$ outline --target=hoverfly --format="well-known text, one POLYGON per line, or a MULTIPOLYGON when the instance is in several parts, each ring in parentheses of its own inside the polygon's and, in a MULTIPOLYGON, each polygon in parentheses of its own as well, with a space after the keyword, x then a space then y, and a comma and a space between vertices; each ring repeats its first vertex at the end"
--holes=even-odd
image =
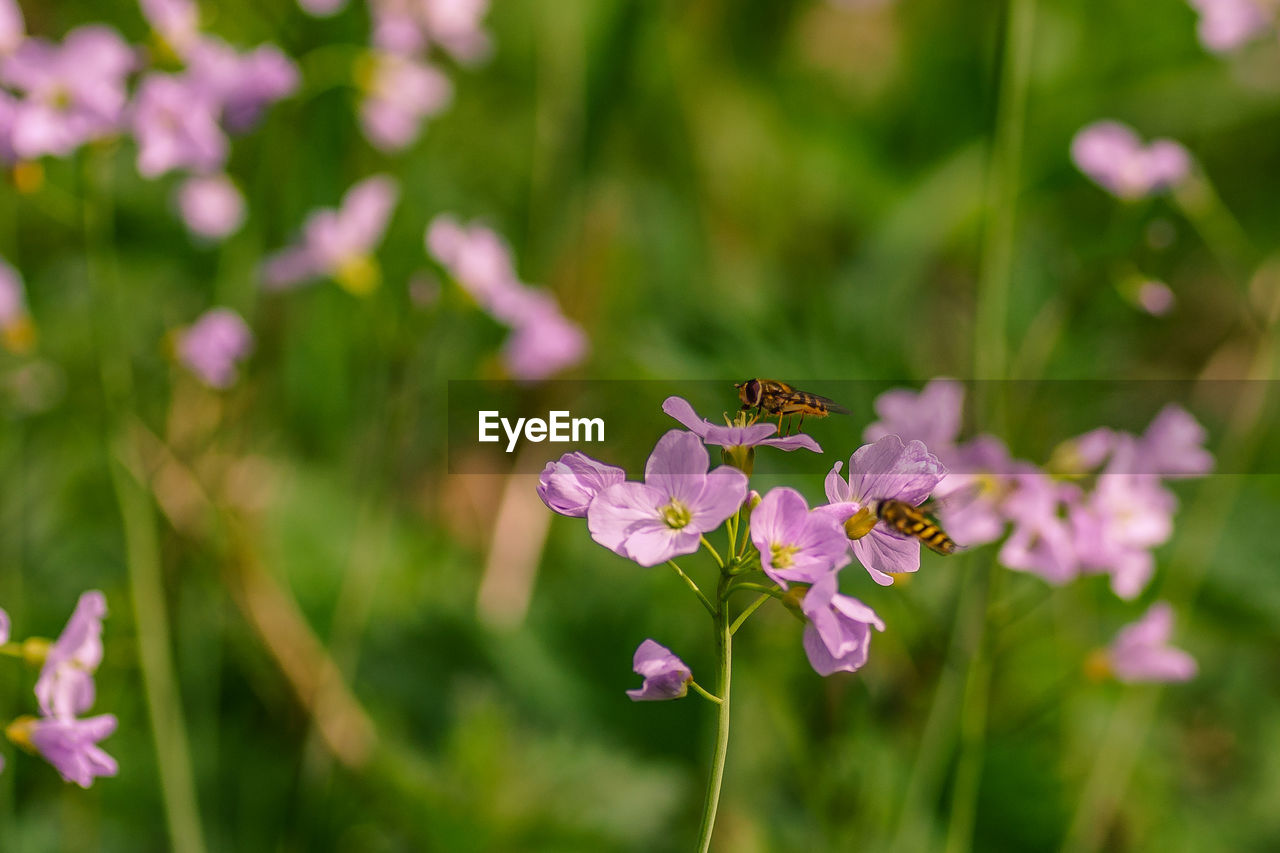
POLYGON ((873 506, 876 516, 890 528, 900 534, 918 539, 927 547, 937 553, 948 556, 959 550, 957 545, 944 530, 927 515, 925 511, 904 501, 893 499, 883 499, 875 502, 873 506))
POLYGON ((755 409, 758 415, 778 416, 779 431, 781 431, 783 418, 799 414, 798 431, 805 417, 823 418, 833 413, 849 414, 848 410, 825 397, 799 390, 787 383, 776 380, 753 378, 735 385, 742 403, 741 411, 755 409))

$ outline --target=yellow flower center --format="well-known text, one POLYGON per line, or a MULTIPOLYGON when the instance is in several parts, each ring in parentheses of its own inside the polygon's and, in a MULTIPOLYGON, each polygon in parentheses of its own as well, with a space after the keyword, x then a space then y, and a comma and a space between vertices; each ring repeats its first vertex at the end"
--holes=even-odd
POLYGON ((691 522, 692 515, 688 508, 674 498, 659 511, 665 523, 673 529, 682 529, 691 522))
POLYGON ((367 255, 355 255, 343 261, 338 267, 333 276, 338 284, 354 296, 365 296, 371 293, 379 286, 381 279, 379 266, 373 258, 367 255))
POLYGON ((779 569, 787 568, 794 564, 793 556, 800 548, 793 544, 771 543, 771 562, 773 567, 779 569))
POLYGON ((855 540, 863 538, 873 529, 878 519, 876 515, 869 506, 864 506, 844 523, 844 529, 849 539, 855 540))

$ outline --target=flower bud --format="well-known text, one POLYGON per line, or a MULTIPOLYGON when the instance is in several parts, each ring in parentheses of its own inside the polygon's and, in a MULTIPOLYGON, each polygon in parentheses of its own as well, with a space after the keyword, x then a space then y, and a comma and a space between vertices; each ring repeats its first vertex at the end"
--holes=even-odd
POLYGON ((749 476, 752 475, 755 451, 754 446, 734 446, 722 448, 722 459, 725 464, 739 469, 749 476))

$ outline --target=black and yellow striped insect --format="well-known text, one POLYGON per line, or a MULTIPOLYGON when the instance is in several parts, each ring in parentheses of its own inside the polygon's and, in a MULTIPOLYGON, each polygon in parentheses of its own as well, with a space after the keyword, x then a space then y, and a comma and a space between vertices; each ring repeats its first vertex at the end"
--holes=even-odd
POLYGON ((877 517, 893 530, 903 535, 918 539, 927 547, 939 554, 948 555, 955 553, 958 549, 957 545, 944 530, 927 515, 925 511, 904 501, 893 499, 882 499, 874 503, 874 510, 877 517))
POLYGON ((805 417, 824 418, 831 414, 849 414, 848 410, 828 398, 800 390, 787 383, 776 380, 754 378, 735 384, 744 411, 755 409, 759 415, 778 416, 779 430, 781 431, 783 419, 795 415, 799 416, 798 430, 805 417))

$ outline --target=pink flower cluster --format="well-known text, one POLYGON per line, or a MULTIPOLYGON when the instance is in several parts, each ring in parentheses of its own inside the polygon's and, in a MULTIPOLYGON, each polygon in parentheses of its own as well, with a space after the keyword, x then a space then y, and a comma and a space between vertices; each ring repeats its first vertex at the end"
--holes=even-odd
MULTIPOLYGON (((49 645, 34 690, 41 716, 21 716, 6 728, 6 735, 13 742, 49 761, 65 780, 89 788, 95 778, 115 776, 119 770, 116 761, 98 746, 98 742, 113 733, 117 725, 116 716, 108 714, 91 717, 81 717, 95 702, 94 674, 103 657, 102 621, 106 614, 106 602, 102 592, 90 591, 82 595, 73 614, 59 638, 49 645)), ((9 643, 10 623, 8 615, 0 609, 0 644, 9 643)))
POLYGON ((564 316, 557 301, 549 291, 531 287, 521 282, 515 272, 509 248, 495 232, 480 224, 462 226, 452 215, 437 216, 429 225, 425 238, 427 249, 490 316, 513 330, 501 352, 502 362, 512 377, 524 380, 541 380, 581 362, 587 355, 587 339, 581 328, 564 316))
POLYGON ((1099 121, 1085 127, 1076 134, 1071 145, 1071 157, 1077 168, 1107 191, 1122 199, 1133 200, 1155 194, 1176 186, 1188 178, 1192 164, 1191 156, 1180 143, 1167 139, 1157 139, 1144 146, 1134 129, 1115 121, 1099 121))
MULTIPOLYGON (((429 58, 432 49, 439 49, 461 63, 469 64, 484 60, 492 49, 489 37, 482 25, 490 0, 371 0, 372 34, 370 50, 357 74, 363 97, 359 112, 364 135, 375 147, 388 152, 404 149, 418 140, 424 121, 446 109, 452 99, 452 85, 448 77, 429 58)), ((299 0, 300 7, 317 18, 336 14, 345 4, 345 0, 299 0)))
POLYGON ((1199 15, 1197 34, 1203 46, 1214 53, 1225 53, 1233 51, 1274 29, 1273 8, 1258 0, 1187 0, 1199 15))

